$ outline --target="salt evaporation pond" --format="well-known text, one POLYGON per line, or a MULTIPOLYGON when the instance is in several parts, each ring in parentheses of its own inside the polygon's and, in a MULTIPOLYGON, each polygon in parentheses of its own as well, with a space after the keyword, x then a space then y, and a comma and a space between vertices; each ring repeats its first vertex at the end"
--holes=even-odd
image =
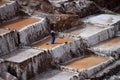
POLYGON ((50 38, 48 38, 44 40, 33 45, 33 47, 41 48, 46 49, 52 49, 52 48, 57 46, 66 42, 71 42, 75 40, 71 38, 56 38, 55 43, 56 44, 50 44, 50 38))
POLYGON ((119 47, 120 43, 120 37, 117 37, 110 39, 103 42, 97 45, 96 46, 96 47, 101 48, 109 48, 113 49, 119 47))
POLYGON ((8 72, 9 72, 18 78, 18 80, 28 80, 33 77, 36 76, 34 75, 44 71, 49 68, 50 68, 51 64, 51 60, 52 60, 50 55, 47 53, 41 50, 29 48, 20 48, 22 49, 18 49, 12 52, 7 55, 1 56, 0 58, 4 59, 6 61, 6 65, 10 68, 8 68, 8 72))
POLYGON ((111 25, 119 21, 120 21, 120 15, 116 15, 108 14, 101 14, 99 15, 95 15, 87 17, 83 19, 85 23, 86 22, 89 22, 94 24, 107 25, 111 25))
POLYGON ((15 51, 10 54, 0 57, 6 60, 11 62, 20 63, 24 62, 24 61, 29 59, 30 58, 39 54, 41 53, 39 52, 43 52, 42 51, 31 49, 19 49, 15 51))
POLYGON ((80 70, 81 69, 85 69, 95 66, 108 60, 109 58, 102 57, 98 56, 91 56, 87 57, 80 59, 75 60, 70 62, 65 65, 65 66, 76 69, 80 70))
POLYGON ((19 31, 21 29, 31 24, 35 23, 39 21, 39 19, 35 18, 23 18, 13 21, 7 22, 1 25, 2 27, 11 29, 15 29, 19 31))
POLYGON ((87 24, 83 27, 77 27, 77 28, 66 31, 66 33, 68 33, 79 36, 88 37, 93 35, 105 29, 107 26, 100 26, 92 24, 87 24))
POLYGON ((106 40, 98 44, 91 48, 92 49, 97 52, 100 52, 97 54, 100 54, 114 57, 114 58, 118 59, 120 54, 120 37, 118 36, 119 37, 115 37, 111 39, 106 40))

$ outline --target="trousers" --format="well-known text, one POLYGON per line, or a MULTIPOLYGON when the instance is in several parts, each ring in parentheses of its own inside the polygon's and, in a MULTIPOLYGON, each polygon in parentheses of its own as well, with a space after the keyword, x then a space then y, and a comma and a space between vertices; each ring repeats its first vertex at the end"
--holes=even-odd
POLYGON ((51 36, 51 44, 54 44, 55 42, 55 36, 51 36))

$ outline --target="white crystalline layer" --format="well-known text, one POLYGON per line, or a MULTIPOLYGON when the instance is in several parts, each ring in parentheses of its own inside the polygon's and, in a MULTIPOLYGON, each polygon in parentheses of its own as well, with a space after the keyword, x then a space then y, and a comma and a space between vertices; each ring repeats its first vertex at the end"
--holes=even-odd
MULTIPOLYGON (((80 10, 88 6, 89 6, 89 3, 88 5, 89 1, 85 1, 85 0, 78 1, 76 0, 75 3, 76 3, 75 7, 79 10, 80 10)), ((67 5, 68 5, 70 1, 68 0, 49 0, 54 6, 59 7, 61 6, 61 3, 65 2, 69 2, 64 4, 67 5)))
POLYGON ((67 72, 63 71, 62 72, 58 70, 50 70, 48 71, 36 76, 34 79, 30 79, 33 80, 71 80, 71 79, 74 75, 74 73, 67 72))
MULTIPOLYGON (((116 41, 116 45, 114 45, 106 47, 97 46, 90 48, 94 51, 99 53, 96 54, 100 54, 101 56, 101 54, 107 56, 112 56, 116 58, 118 58, 120 54, 120 44, 119 46, 120 41, 119 43, 117 42, 116 41)), ((111 41, 111 43, 112 43, 112 42, 111 41)), ((103 45, 104 45, 104 44, 103 43, 103 45)))
POLYGON ((88 46, 92 46, 102 41, 106 40, 115 36, 115 34, 118 30, 118 28, 114 26, 110 26, 110 27, 104 29, 93 34, 92 35, 84 32, 79 35, 82 37, 85 41, 86 39, 86 42, 88 46), (87 34, 88 34, 88 35, 87 36, 87 34))
POLYGON ((14 54, 18 54, 16 55, 15 55, 12 57, 5 59, 8 61, 19 63, 20 63, 27 60, 28 59, 39 54, 41 54, 39 53, 43 51, 32 49, 20 49, 22 50, 17 50, 12 53, 14 54), (20 57, 20 58, 19 59, 19 57, 20 57))
POLYGON ((120 80, 120 75, 115 76, 117 75, 112 76, 109 80, 120 80))
POLYGON ((2 79, 0 76, 0 80, 3 80, 5 79, 2 79))
POLYGON ((82 20, 85 22, 89 22, 95 24, 106 25, 110 25, 114 24, 119 21, 120 21, 120 15, 116 15, 108 14, 99 14, 101 15, 92 16, 88 17, 82 20))
POLYGON ((103 54, 107 56, 113 56, 117 58, 117 55, 120 55, 120 46, 118 49, 116 46, 116 49, 110 48, 103 48, 95 47, 91 49, 94 51, 99 52, 99 54, 103 54))
POLYGON ((13 71, 13 70, 17 73, 13 75, 17 75, 17 78, 21 80, 27 80, 34 76, 35 75, 44 71, 49 68, 50 68, 52 62, 52 58, 50 54, 41 50, 34 49, 28 48, 29 49, 25 48, 27 49, 22 49, 16 50, 13 54, 15 55, 4 58, 6 57, 3 58, 6 59, 7 63, 7 66, 9 66, 9 69, 13 71), (18 58, 20 59, 17 59, 18 58))
POLYGON ((67 0, 48 0, 51 2, 59 3, 60 2, 69 1, 67 0))
POLYGON ((80 56, 84 55, 83 52, 81 52, 84 48, 84 46, 81 40, 79 39, 72 42, 69 42, 65 44, 62 44, 56 47, 51 50, 50 51, 51 55, 53 56, 58 63, 64 62, 69 60, 73 58, 72 54, 73 55, 76 56, 80 56))
MULTIPOLYGON (((101 73, 103 75, 107 72, 105 71, 109 72, 113 69, 114 69, 120 65, 120 60, 115 61, 117 62, 113 62, 115 63, 111 65, 106 69, 102 72, 96 75, 99 76, 97 77, 101 76, 101 73)), ((120 73, 118 72, 118 73, 114 75, 110 75, 112 76, 107 80, 120 80, 120 73)))
POLYGON ((49 0, 49 2, 50 2, 54 5, 59 7, 61 5, 58 3, 67 1, 69 0, 49 0))
MULTIPOLYGON (((4 74, 7 70, 7 68, 5 64, 4 60, 0 59, 0 75, 2 79, 5 75, 4 74)), ((1 80, 1 79, 0 78, 0 80, 1 80)), ((5 80, 6 80, 6 79, 5 78, 5 80)), ((7 80, 8 80, 8 79, 7 78, 7 80)))
POLYGON ((8 32, 1 35, 0 36, 0 55, 4 55, 9 53, 11 51, 15 50, 17 47, 18 43, 17 32, 15 31, 8 31, 8 32))
POLYGON ((19 6, 16 1, 8 1, 10 2, 2 6, 0 6, 0 20, 4 20, 2 21, 7 20, 12 18, 10 17, 14 17, 16 14, 19 8, 19 6))
POLYGON ((21 43, 25 45, 29 45, 34 42, 39 40, 45 37, 49 34, 49 29, 46 18, 40 18, 40 21, 37 22, 33 24, 31 24, 25 27, 19 31, 20 37, 20 39, 21 43))
POLYGON ((1 60, 0 58, 0 74, 4 71, 3 69, 4 67, 3 68, 4 64, 3 66, 4 60, 1 60))
POLYGON ((86 24, 82 26, 84 27, 77 27, 77 28, 66 31, 66 33, 68 33, 78 37, 81 37, 83 40, 88 46, 89 47, 94 45, 102 41, 106 40, 115 36, 117 31, 119 31, 119 26, 118 25, 120 24, 111 26, 99 25, 95 24, 85 23, 86 24))
POLYGON ((18 79, 9 73, 7 72, 3 72, 1 75, 3 79, 8 80, 18 80, 18 79))

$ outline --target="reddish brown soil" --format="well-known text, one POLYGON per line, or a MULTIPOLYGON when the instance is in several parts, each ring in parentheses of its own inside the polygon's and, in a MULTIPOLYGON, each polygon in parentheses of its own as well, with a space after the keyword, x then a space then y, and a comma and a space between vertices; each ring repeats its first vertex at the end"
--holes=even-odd
POLYGON ((35 47, 47 49, 52 49, 54 47, 64 43, 67 42, 73 41, 75 39, 67 38, 56 38, 55 43, 56 44, 50 44, 50 38, 47 39, 38 43, 32 46, 35 47))
POLYGON ((77 69, 84 69, 92 67, 99 64, 108 60, 108 58, 101 57, 95 56, 92 56, 88 57, 81 59, 73 61, 67 64, 66 66, 77 69))
POLYGON ((0 6, 5 4, 9 2, 4 1, 0 1, 0 6))
POLYGON ((100 47, 104 47, 102 48, 113 46, 120 45, 120 37, 116 37, 114 38, 113 38, 109 40, 103 42, 98 45, 100 47))
POLYGON ((30 24, 32 24, 39 21, 39 19, 35 18, 24 18, 20 19, 13 21, 5 23, 1 25, 3 28, 7 28, 19 30, 26 26, 30 24))

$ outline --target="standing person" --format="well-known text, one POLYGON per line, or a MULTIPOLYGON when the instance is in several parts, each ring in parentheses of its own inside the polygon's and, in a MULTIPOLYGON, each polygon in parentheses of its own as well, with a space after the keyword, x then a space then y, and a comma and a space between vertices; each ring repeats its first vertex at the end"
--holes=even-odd
POLYGON ((55 42, 56 35, 55 31, 51 30, 51 44, 54 44, 55 42))

